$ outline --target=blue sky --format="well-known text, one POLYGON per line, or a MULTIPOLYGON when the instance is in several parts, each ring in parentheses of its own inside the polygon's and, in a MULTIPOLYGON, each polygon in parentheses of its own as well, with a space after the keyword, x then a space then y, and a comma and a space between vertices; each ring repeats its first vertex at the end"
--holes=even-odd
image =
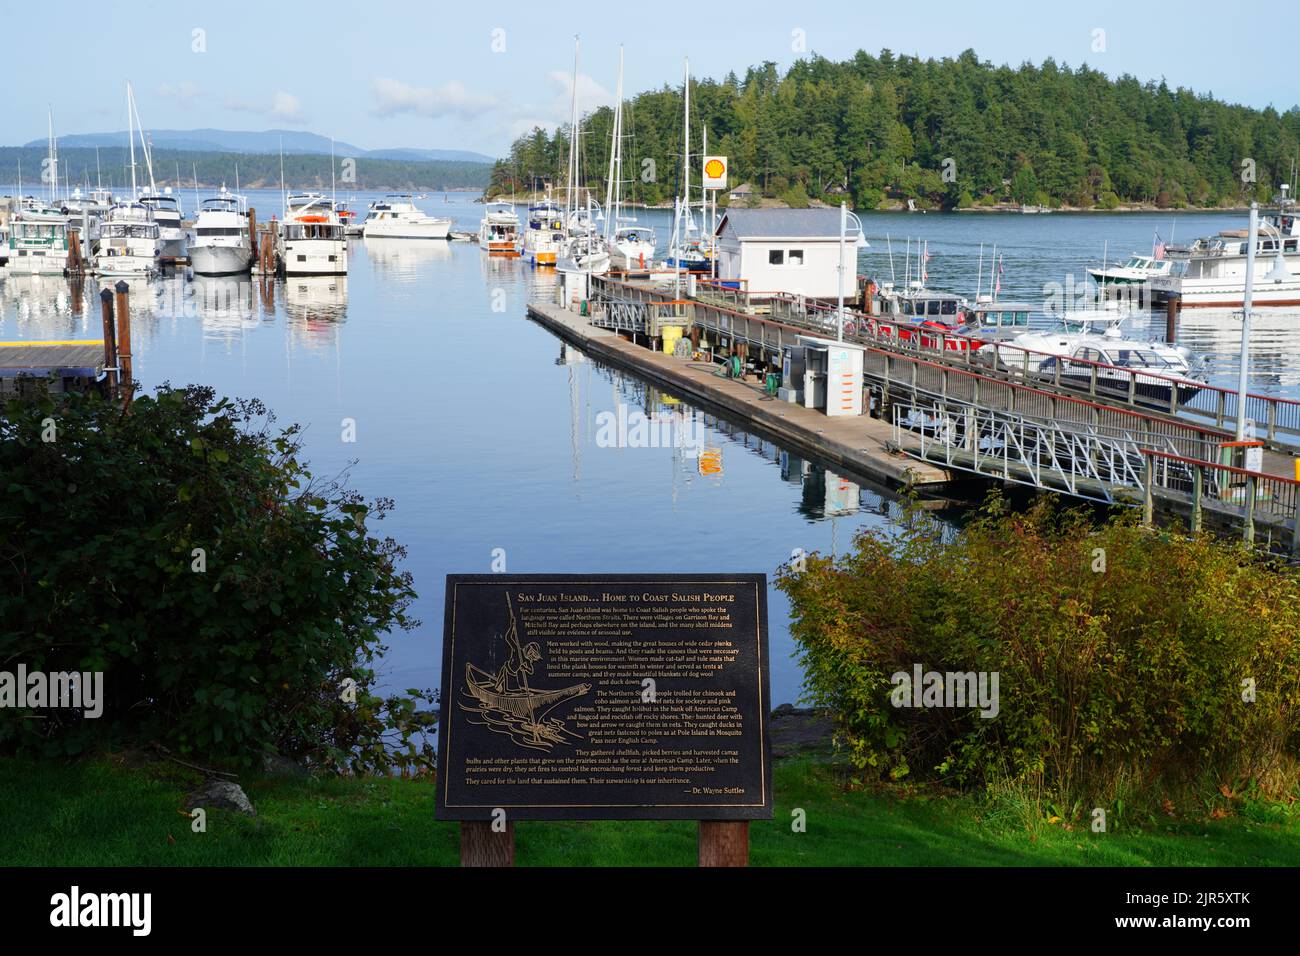
POLYGON ((680 82, 683 56, 690 56, 694 74, 718 77, 770 59, 783 68, 807 52, 843 60, 859 49, 942 57, 970 48, 993 63, 1055 60, 1184 86, 1234 102, 1287 109, 1300 99, 1288 58, 1250 33, 1271 15, 1243 16, 1222 2, 1146 3, 992 3, 948 2, 875 3, 751 2, 720 4, 712 15, 708 3, 556 3, 296 2, 228 0, 191 12, 174 3, 63 3, 55 16, 48 4, 30 3, 4 11, 9 95, 0 100, 0 145, 13 145, 45 136, 47 102, 53 110, 57 134, 125 129, 124 82, 132 81, 145 128, 306 129, 368 149, 391 147, 458 148, 500 155, 513 137, 537 124, 551 126, 567 118, 575 31, 582 35, 580 98, 586 109, 612 101, 619 43, 625 44, 628 93, 680 82), (40 76, 27 90, 20 78, 40 76))

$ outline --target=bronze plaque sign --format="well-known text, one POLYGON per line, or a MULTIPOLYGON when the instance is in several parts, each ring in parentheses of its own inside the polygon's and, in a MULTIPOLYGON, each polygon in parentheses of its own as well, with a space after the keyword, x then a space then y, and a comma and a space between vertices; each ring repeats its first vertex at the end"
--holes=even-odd
POLYGON ((765 574, 531 575, 448 575, 444 639, 436 817, 448 820, 490 820, 498 809, 509 819, 663 819, 742 820, 772 817, 766 593, 765 574))

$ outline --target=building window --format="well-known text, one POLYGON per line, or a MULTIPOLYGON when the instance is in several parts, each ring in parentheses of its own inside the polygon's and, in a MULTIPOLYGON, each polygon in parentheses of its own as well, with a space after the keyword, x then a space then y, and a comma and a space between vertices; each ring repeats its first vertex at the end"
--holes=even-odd
POLYGON ((792 266, 802 266, 804 263, 804 250, 800 249, 790 249, 788 252, 788 264, 792 266))
POLYGON ((769 265, 780 265, 784 264, 784 251, 774 249, 769 251, 768 255, 769 261, 769 265))

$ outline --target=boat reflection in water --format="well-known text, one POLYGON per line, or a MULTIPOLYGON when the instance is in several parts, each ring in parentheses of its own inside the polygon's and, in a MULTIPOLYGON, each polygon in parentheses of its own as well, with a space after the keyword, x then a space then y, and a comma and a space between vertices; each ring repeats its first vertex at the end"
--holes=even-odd
POLYGON ((289 276, 285 281, 283 289, 287 326, 293 339, 310 347, 331 347, 336 344, 339 328, 347 319, 348 279, 344 276, 289 276))
MULTIPOLYGON (((0 294, 8 307, 4 310, 23 322, 72 316, 76 310, 83 315, 88 311, 84 283, 79 300, 75 298, 75 285, 62 276, 31 274, 27 275, 9 274, 0 284, 0 294)), ((39 328, 52 333, 60 329, 66 331, 66 324, 44 323, 39 328)), ((59 336, 51 334, 39 336, 43 338, 54 338, 59 336)), ((12 338, 13 334, 4 334, 0 338, 12 338)), ((17 330, 7 329, 5 333, 11 333, 17 330)), ((33 334, 24 338, 37 338, 33 334)))
POLYGON ((187 312, 191 309, 201 320, 205 336, 224 337, 258 326, 259 315, 255 307, 255 286, 248 276, 204 276, 195 274, 188 288, 187 312))
POLYGON ((452 257, 450 242, 444 239, 419 239, 367 236, 364 241, 365 252, 376 274, 391 279, 401 279, 414 278, 421 274, 421 270, 432 262, 449 261, 452 257))

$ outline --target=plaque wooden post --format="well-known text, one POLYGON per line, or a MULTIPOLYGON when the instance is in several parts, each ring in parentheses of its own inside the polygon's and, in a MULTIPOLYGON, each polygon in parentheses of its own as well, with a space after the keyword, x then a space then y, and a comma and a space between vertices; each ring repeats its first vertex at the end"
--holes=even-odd
POLYGON ((748 866, 749 840, 749 821, 700 821, 698 825, 698 866, 703 867, 744 867, 748 866))
POLYGON ((494 832, 490 821, 462 821, 460 825, 460 847, 462 867, 513 867, 515 859, 514 822, 507 820, 504 832, 494 832))

